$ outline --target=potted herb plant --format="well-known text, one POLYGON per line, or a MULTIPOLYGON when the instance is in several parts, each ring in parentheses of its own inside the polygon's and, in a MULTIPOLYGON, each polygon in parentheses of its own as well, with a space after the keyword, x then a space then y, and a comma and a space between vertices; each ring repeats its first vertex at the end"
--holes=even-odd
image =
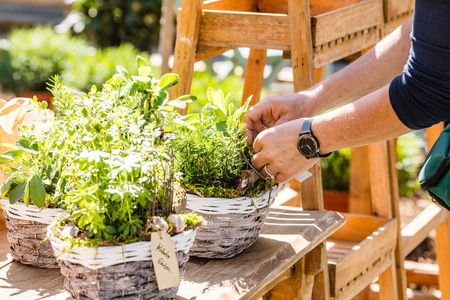
POLYGON ((158 277, 157 266, 167 267, 156 256, 152 247, 159 244, 158 235, 166 236, 175 253, 161 251, 167 258, 171 257, 178 272, 183 273, 196 232, 195 227, 201 222, 201 218, 192 213, 187 215, 173 213, 182 201, 185 195, 175 185, 177 175, 174 171, 173 153, 167 140, 168 134, 163 131, 163 118, 166 113, 164 109, 167 105, 177 105, 193 99, 189 96, 169 102, 166 89, 178 82, 178 75, 168 73, 159 80, 154 78, 144 60, 138 57, 139 76, 132 76, 123 68, 119 68, 120 72, 104 84, 100 92, 94 86, 88 94, 72 91, 56 77, 53 89, 55 104, 64 115, 58 121, 58 126, 67 132, 63 157, 67 162, 64 169, 64 185, 60 187, 61 198, 72 205, 69 217, 56 220, 48 227, 48 235, 59 262, 62 273, 66 278, 65 287, 74 298, 93 299, 129 298, 162 299, 174 298, 177 290, 177 283, 167 286, 165 277, 158 277))
POLYGON ((35 97, 27 107, 34 107, 31 113, 40 118, 43 122, 37 125, 33 123, 31 127, 21 126, 20 131, 20 139, 12 145, 5 145, 14 148, 0 155, 0 165, 12 164, 2 170, 11 175, 0 184, 1 198, 8 197, 0 200, 8 229, 7 237, 10 244, 10 252, 14 260, 37 267, 56 268, 57 264, 49 242, 41 242, 46 235, 46 228, 58 214, 65 214, 64 205, 54 193, 61 171, 62 162, 58 155, 58 141, 51 132, 53 124, 50 112, 46 109, 46 102, 38 103, 35 97))
POLYGON ((279 186, 272 189, 272 182, 266 179, 254 169, 249 161, 251 155, 246 148, 246 139, 243 135, 245 128, 241 118, 248 108, 249 101, 241 108, 236 110, 224 95, 222 91, 208 88, 208 102, 199 114, 194 114, 183 117, 177 116, 167 119, 168 127, 175 133, 172 141, 175 153, 177 170, 183 174, 181 181, 182 186, 187 190, 187 208, 204 217, 207 223, 199 227, 195 243, 190 253, 194 256, 216 258, 226 258, 234 256, 252 245, 256 240, 269 210, 269 206, 273 201, 278 192, 279 186))

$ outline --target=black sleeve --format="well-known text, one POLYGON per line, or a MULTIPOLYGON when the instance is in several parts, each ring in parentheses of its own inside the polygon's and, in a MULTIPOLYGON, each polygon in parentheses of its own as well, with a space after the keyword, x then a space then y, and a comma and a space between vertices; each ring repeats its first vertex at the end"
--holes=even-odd
POLYGON ((416 0, 416 4, 411 39, 411 49, 408 61, 404 68, 403 75, 396 77, 391 83, 389 90, 389 95, 392 107, 399 118, 406 126, 412 129, 419 129, 428 127, 442 121, 450 120, 450 1, 440 0, 416 0))

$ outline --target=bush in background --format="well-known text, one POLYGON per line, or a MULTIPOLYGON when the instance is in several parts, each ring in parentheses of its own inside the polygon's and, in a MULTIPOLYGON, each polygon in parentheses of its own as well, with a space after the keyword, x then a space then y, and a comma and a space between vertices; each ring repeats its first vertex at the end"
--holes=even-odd
MULTIPOLYGON (((68 61, 66 69, 63 70, 62 77, 70 86, 84 92, 89 92, 92 86, 95 85, 101 90, 103 83, 117 73, 116 69, 116 65, 120 65, 129 71, 130 74, 138 74, 138 68, 136 62, 136 57, 139 56, 143 57, 148 63, 150 59, 150 55, 147 53, 139 51, 130 44, 124 44, 117 47, 112 47, 103 49, 91 47, 82 59, 77 59, 73 58, 68 61)), ((152 73, 159 73, 159 68, 152 68, 152 73)))
POLYGON ((130 43, 141 50, 149 50, 153 47, 158 45, 160 26, 159 22, 161 15, 161 0, 80 0, 74 2, 72 7, 82 15, 82 19, 85 25, 84 32, 96 43, 101 47, 118 46, 123 43, 130 43))
POLYGON ((87 41, 80 38, 72 37, 68 33, 60 34, 56 34, 50 26, 41 26, 29 29, 14 29, 8 36, 9 48, 1 50, 0 57, 0 84, 4 91, 12 92, 33 91, 45 91, 48 78, 60 73, 66 68, 66 64, 69 58, 73 60, 80 59, 85 53, 88 47, 87 41))

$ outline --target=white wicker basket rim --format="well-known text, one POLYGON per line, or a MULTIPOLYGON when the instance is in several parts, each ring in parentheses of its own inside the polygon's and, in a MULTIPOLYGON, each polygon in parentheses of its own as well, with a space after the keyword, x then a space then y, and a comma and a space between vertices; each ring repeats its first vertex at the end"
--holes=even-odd
POLYGON ((31 204, 27 206, 22 202, 18 202, 14 204, 10 204, 8 199, 4 198, 5 199, 0 199, 0 204, 1 202, 3 208, 9 217, 22 220, 38 222, 44 224, 49 224, 59 215, 66 216, 67 212, 61 209, 49 208, 39 208, 35 205, 31 204))
POLYGON ((232 213, 237 214, 248 214, 272 204, 282 186, 280 183, 278 186, 274 186, 271 192, 269 190, 255 197, 222 198, 202 197, 193 194, 187 193, 187 209, 200 213, 213 215, 216 214, 228 214, 232 213), (269 199, 269 193, 270 195, 270 202, 269 199))
MULTIPOLYGON (((50 239, 51 244, 57 258, 60 259, 66 260, 72 263, 80 264, 90 269, 94 270, 122 263, 140 261, 147 261, 151 260, 150 241, 145 241, 126 244, 118 246, 103 246, 95 248, 94 247, 76 246, 71 249, 68 243, 54 236, 51 231, 53 224, 48 227, 47 235, 50 239)), ((175 245, 175 251, 181 251, 188 252, 195 240, 196 230, 189 230, 187 231, 171 237, 171 238, 175 245)))

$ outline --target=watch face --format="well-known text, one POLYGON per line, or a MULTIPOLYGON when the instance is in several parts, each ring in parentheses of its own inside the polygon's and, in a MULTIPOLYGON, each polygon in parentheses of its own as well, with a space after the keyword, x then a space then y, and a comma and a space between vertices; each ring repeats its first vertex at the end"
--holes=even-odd
POLYGON ((315 139, 308 135, 301 135, 298 141, 298 148, 301 153, 306 157, 309 158, 317 156, 317 152, 318 146, 315 140, 315 139))

